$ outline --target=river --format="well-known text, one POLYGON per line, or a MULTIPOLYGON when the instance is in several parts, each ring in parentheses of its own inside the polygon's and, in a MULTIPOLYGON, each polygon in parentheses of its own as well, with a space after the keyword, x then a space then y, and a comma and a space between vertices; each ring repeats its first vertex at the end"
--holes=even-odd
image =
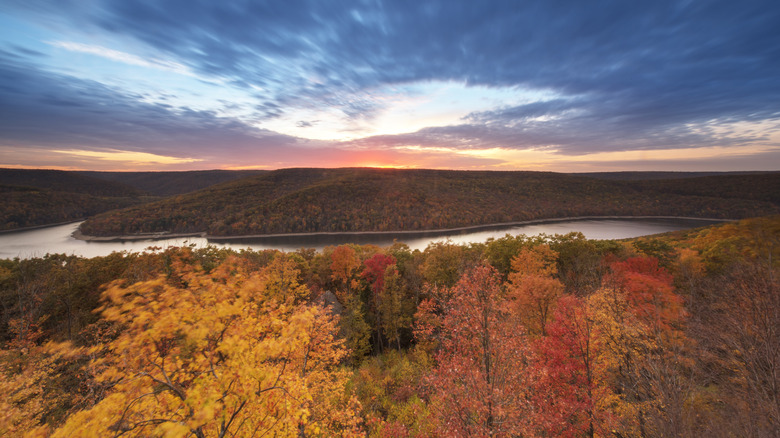
POLYGON ((320 250, 326 246, 353 243, 389 246, 396 240, 407 244, 410 248, 423 250, 432 242, 449 240, 455 243, 483 242, 490 238, 498 238, 508 234, 514 235, 563 234, 575 231, 582 232, 588 239, 622 239, 708 225, 718 222, 712 220, 677 218, 642 218, 622 219, 594 219, 562 220, 519 225, 507 225, 457 231, 411 234, 363 234, 357 233, 340 235, 293 236, 270 237, 248 240, 209 242, 206 238, 195 237, 132 241, 89 242, 73 238, 71 234, 77 229, 80 223, 75 223, 0 234, 0 258, 26 258, 41 257, 48 253, 61 253, 86 257, 104 256, 116 251, 140 252, 151 246, 162 247, 193 245, 200 247, 211 245, 236 249, 274 249, 293 251, 303 247, 320 250))

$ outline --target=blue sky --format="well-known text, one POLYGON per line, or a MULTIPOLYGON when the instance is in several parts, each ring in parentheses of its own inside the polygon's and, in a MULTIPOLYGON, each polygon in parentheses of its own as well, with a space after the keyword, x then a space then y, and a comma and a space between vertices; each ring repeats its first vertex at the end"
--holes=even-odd
POLYGON ((592 171, 627 170, 780 170, 780 4, 775 1, 664 1, 642 2, 610 1, 277 1, 4 0, 0 5, 0 167, 129 170, 375 166, 511 170, 592 171))

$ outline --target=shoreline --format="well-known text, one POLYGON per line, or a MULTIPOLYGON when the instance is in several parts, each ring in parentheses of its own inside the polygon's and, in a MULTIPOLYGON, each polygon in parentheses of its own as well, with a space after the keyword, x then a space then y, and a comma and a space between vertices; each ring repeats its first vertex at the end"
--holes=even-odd
POLYGON ((115 242, 149 240, 153 241, 174 238, 197 237, 205 238, 209 241, 220 242, 228 242, 254 240, 270 240, 284 238, 307 237, 344 236, 394 236, 399 235, 415 237, 424 237, 431 234, 442 235, 507 227, 584 220, 642 220, 653 219, 686 220, 717 222, 730 222, 738 219, 706 218, 683 216, 576 216, 571 217, 540 219, 478 225, 441 229, 417 230, 382 231, 317 232, 264 234, 225 236, 210 236, 206 232, 176 233, 159 232, 129 235, 109 236, 91 236, 85 235, 78 229, 72 234, 73 238, 89 242, 115 242))
POLYGON ((136 234, 132 235, 108 236, 92 236, 84 235, 78 227, 71 235, 74 239, 90 242, 124 242, 150 240, 152 241, 176 238, 195 237, 202 237, 206 238, 206 232, 181 233, 169 233, 163 232, 136 234))
POLYGON ((71 224, 76 223, 84 222, 87 218, 78 219, 62 222, 54 223, 42 225, 31 226, 27 227, 10 229, 6 230, 0 230, 0 234, 5 234, 9 233, 22 232, 40 229, 59 226, 71 224))

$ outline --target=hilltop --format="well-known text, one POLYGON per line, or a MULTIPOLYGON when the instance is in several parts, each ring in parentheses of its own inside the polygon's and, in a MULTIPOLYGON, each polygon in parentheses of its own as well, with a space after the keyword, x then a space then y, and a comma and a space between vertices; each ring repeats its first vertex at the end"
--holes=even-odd
POLYGON ((780 186, 780 173, 736 175, 720 175, 661 180, 644 179, 620 180, 547 172, 510 172, 345 168, 341 169, 283 169, 217 185, 195 192, 99 215, 85 222, 80 231, 89 236, 112 236, 142 233, 182 233, 203 232, 215 236, 225 236, 288 233, 421 230, 449 228, 539 219, 579 216, 683 216, 717 218, 741 218, 780 213, 780 201, 777 194, 780 186))

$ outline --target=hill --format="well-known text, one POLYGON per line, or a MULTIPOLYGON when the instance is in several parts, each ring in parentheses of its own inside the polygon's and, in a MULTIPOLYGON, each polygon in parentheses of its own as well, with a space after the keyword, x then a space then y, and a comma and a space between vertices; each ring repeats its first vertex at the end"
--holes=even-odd
POLYGON ((619 171, 615 172, 594 172, 572 173, 568 175, 590 177, 599 179, 614 180, 639 181, 652 180, 673 180, 687 178, 693 178, 709 176, 744 175, 766 174, 771 172, 752 171, 718 172, 693 172, 671 171, 619 171))
POLYGON ((41 190, 50 190, 58 192, 78 193, 86 195, 114 197, 139 196, 147 193, 124 183, 116 181, 108 181, 88 175, 83 175, 76 172, 55 170, 37 169, 0 169, 0 184, 6 186, 33 188, 41 190))
POLYGON ((82 175, 123 184, 155 196, 169 196, 193 192, 213 185, 261 174, 267 171, 257 170, 241 170, 237 171, 221 170, 203 170, 204 171, 138 172, 115 172, 89 171, 77 172, 82 175))
POLYGON ((724 218, 743 218, 780 212, 776 195, 780 186, 780 173, 715 176, 664 181, 623 181, 545 172, 493 172, 346 168, 342 169, 283 169, 240 180, 218 185, 196 192, 97 216, 82 224, 82 233, 93 236, 110 236, 156 232, 188 233, 205 232, 212 236, 321 232, 425 230, 561 217, 623 215, 628 216, 661 215, 724 218))
POLYGON ((168 172, 85 172, 36 169, 0 169, 0 191, 3 201, 0 211, 0 231, 53 224, 83 219, 105 211, 137 205, 169 196, 192 192, 216 184, 256 175, 264 171, 231 171, 219 170, 168 172))
POLYGON ((0 210, 0 230, 9 230, 77 220, 110 210, 150 201, 143 191, 118 182, 106 181, 72 172, 52 170, 0 169, 0 195, 3 201, 0 210))

